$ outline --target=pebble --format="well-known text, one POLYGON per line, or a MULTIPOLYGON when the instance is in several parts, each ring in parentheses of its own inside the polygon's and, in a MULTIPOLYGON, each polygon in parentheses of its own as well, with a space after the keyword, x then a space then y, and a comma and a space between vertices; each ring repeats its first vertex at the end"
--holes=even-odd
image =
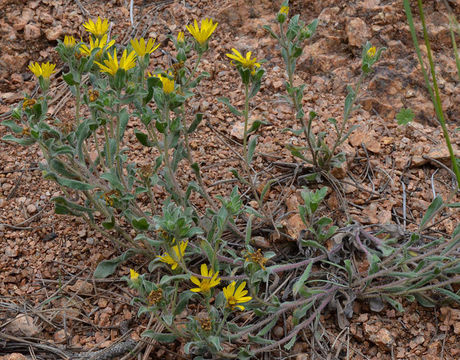
POLYGON ((24 29, 24 39, 27 41, 37 39, 39 38, 41 34, 40 27, 37 26, 32 24, 27 24, 24 29))
POLYGON ((30 214, 33 214, 37 211, 37 207, 33 204, 29 204, 26 209, 28 210, 26 211, 30 214))

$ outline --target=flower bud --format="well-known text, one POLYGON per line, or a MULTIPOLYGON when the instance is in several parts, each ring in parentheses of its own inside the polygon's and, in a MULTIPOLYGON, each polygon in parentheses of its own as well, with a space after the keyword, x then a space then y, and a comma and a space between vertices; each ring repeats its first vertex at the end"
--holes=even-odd
POLYGON ((281 24, 285 22, 288 16, 289 8, 289 6, 285 6, 283 5, 280 10, 277 16, 277 21, 281 24))

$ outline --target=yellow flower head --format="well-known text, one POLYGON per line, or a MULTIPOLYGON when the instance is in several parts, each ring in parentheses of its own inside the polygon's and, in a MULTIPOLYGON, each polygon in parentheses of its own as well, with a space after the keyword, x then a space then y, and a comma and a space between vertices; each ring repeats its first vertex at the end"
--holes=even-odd
POLYGON ((216 28, 218 24, 217 22, 213 24, 213 21, 210 19, 205 19, 201 21, 200 27, 199 29, 198 24, 196 20, 194 20, 194 26, 190 25, 185 26, 190 33, 200 45, 204 45, 212 34, 216 28))
POLYGON ((67 48, 71 48, 75 47, 76 43, 76 41, 74 37, 72 36, 65 35, 64 42, 64 46, 67 48))
POLYGON ((232 49, 232 50, 234 54, 226 54, 226 56, 233 60, 237 62, 237 64, 235 64, 232 60, 231 64, 237 66, 239 65, 243 67, 251 70, 251 74, 254 75, 255 73, 256 68, 260 68, 260 63, 258 63, 256 58, 255 57, 251 59, 252 52, 247 52, 245 57, 243 57, 239 51, 233 48, 232 49))
POLYGON ((139 39, 140 40, 136 39, 131 40, 131 44, 134 50, 139 57, 142 57, 146 55, 146 54, 150 54, 157 49, 160 45, 159 43, 155 45, 155 40, 151 39, 150 38, 146 44, 144 37, 139 39))
POLYGON ((135 271, 136 270, 130 269, 130 277, 132 281, 134 281, 138 279, 139 275, 140 274, 135 271))
POLYGON ((209 272, 206 264, 201 264, 201 275, 206 279, 200 279, 194 276, 191 276, 190 280, 199 287, 190 289, 193 292, 197 292, 208 293, 212 287, 214 287, 219 284, 221 280, 218 276, 218 272, 214 273, 212 269, 209 270, 209 272))
POLYGON ((98 62, 94 62, 100 67, 100 72, 105 72, 113 76, 116 74, 119 69, 121 69, 126 71, 136 66, 135 59, 136 61, 136 55, 134 51, 131 51, 129 55, 127 54, 127 50, 125 49, 119 62, 118 62, 116 49, 114 49, 113 56, 109 53, 108 54, 109 59, 104 61, 104 65, 98 62))
POLYGON ((263 256, 261 252, 261 249, 256 250, 258 251, 252 253, 248 252, 248 253, 246 256, 246 261, 250 261, 254 263, 259 265, 264 271, 265 269, 265 263, 269 260, 263 256))
POLYGON ((279 11, 280 14, 283 14, 287 16, 289 11, 289 6, 282 6, 280 10, 279 11))
POLYGON ((104 18, 103 22, 100 17, 98 17, 96 22, 94 22, 90 19, 89 18, 88 22, 83 24, 84 28, 93 35, 98 38, 101 38, 107 33, 108 29, 108 20, 104 18))
MULTIPOLYGON (((174 79, 170 79, 168 76, 164 76, 160 74, 156 74, 152 77, 156 77, 160 79, 162 83, 163 87, 163 90, 165 94, 168 94, 174 91, 174 86, 175 84, 174 79)), ((171 76, 173 75, 169 72, 168 75, 171 76)), ((152 76, 149 72, 148 74, 151 78, 152 76)))
POLYGON ((96 55, 98 58, 102 56, 103 51, 108 49, 114 45, 116 40, 112 40, 107 44, 108 39, 107 35, 103 35, 99 40, 99 38, 94 41, 90 36, 90 44, 89 48, 86 44, 82 44, 80 48, 80 53, 85 56, 90 56, 92 51, 96 48, 99 48, 100 50, 96 55))
POLYGON ((55 64, 50 64, 49 62, 40 64, 37 63, 39 62, 32 62, 28 67, 33 74, 38 78, 41 76, 45 79, 49 79, 52 74, 55 73, 55 64))
POLYGON ((184 242, 181 242, 181 244, 173 246, 172 248, 173 252, 173 256, 172 256, 168 253, 164 253, 163 256, 157 256, 160 260, 160 261, 170 265, 172 270, 176 269, 178 266, 179 262, 183 257, 184 256, 186 247, 187 247, 188 241, 184 242))
POLYGON ((376 48, 377 47, 373 46, 372 47, 368 49, 367 54, 369 57, 373 58, 375 56, 376 52, 376 48))
POLYGON ((236 308, 243 310, 245 309, 244 306, 237 304, 246 303, 253 298, 249 296, 245 296, 248 292, 247 290, 243 290, 246 284, 246 282, 241 283, 235 291, 236 284, 234 280, 231 284, 223 288, 223 293, 227 301, 227 306, 233 310, 236 308))
POLYGON ((177 36, 177 43, 181 43, 185 42, 185 39, 184 32, 180 31, 177 36))

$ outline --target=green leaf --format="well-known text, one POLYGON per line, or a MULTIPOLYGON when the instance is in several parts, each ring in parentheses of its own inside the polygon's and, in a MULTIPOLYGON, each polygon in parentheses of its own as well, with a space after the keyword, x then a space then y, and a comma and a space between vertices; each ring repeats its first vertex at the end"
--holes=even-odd
POLYGON ((65 82, 70 86, 76 85, 79 84, 77 81, 75 81, 73 76, 72 73, 68 72, 70 73, 64 74, 62 75, 65 82))
POLYGON ((68 179, 60 177, 53 173, 48 173, 43 177, 46 179, 50 179, 55 181, 61 185, 75 190, 85 191, 90 190, 94 188, 94 186, 77 180, 68 179))
POLYGON ((351 263, 352 262, 348 259, 347 259, 343 261, 348 275, 348 280, 351 285, 353 278, 353 269, 351 263))
POLYGON ((276 316, 256 335, 262 337, 266 335, 276 324, 278 320, 279 316, 276 316))
POLYGON ((271 36, 276 39, 278 39, 278 35, 274 33, 270 26, 269 25, 265 25, 264 24, 263 29, 267 31, 270 35, 271 36))
POLYGON ((248 134, 252 132, 253 132, 257 131, 262 124, 265 125, 266 125, 269 123, 264 121, 259 120, 255 120, 251 125, 251 126, 248 131, 248 134))
POLYGON ((128 259, 133 256, 136 252, 133 250, 127 250, 126 252, 119 256, 113 259, 107 260, 100 262, 95 270, 94 275, 95 278, 105 278, 110 275, 114 273, 119 264, 120 264, 128 259))
POLYGON ((197 113, 195 119, 189 127, 187 131, 188 135, 189 134, 193 133, 201 122, 203 118, 203 114, 201 113, 197 113))
POLYGON ((14 142, 24 146, 27 146, 35 143, 35 139, 31 138, 17 138, 10 134, 6 134, 8 135, 3 136, 1 140, 14 142))
POLYGON ((224 97, 219 97, 221 98, 216 99, 220 102, 226 105, 231 112, 235 115, 239 117, 243 116, 242 115, 242 113, 233 106, 230 102, 228 98, 224 97))
POLYGON ((404 312, 404 309, 401 303, 395 300, 388 296, 383 296, 384 299, 389 303, 398 311, 401 313, 404 312))
POLYGON ((419 229, 422 230, 428 222, 432 220, 432 219, 439 211, 441 209, 445 206, 444 205, 442 197, 438 195, 432 202, 429 206, 424 216, 421 221, 419 229))
POLYGON ((443 288, 439 288, 436 290, 443 294, 447 296, 453 300, 460 304, 460 296, 457 294, 449 290, 443 288))
POLYGON ((328 253, 326 248, 317 242, 313 240, 301 240, 302 246, 309 247, 317 248, 321 250, 326 253, 328 253))
POLYGON ((173 315, 177 315, 181 313, 184 310, 188 303, 190 299, 194 294, 193 292, 187 291, 186 292, 182 292, 179 296, 179 300, 175 308, 174 309, 173 315))
POLYGON ((295 344, 296 343, 297 335, 294 335, 287 344, 284 345, 284 348, 289 351, 295 344))
POLYGON ((119 127, 120 125, 119 141, 121 141, 124 135, 125 130, 129 120, 129 114, 126 109, 125 107, 120 113, 119 116, 119 123, 120 121, 119 127))
POLYGON ((403 108, 396 114, 396 117, 398 125, 406 125, 412 121, 413 121, 415 115, 411 109, 407 109, 403 108))
POLYGON ((177 338, 177 336, 171 333, 158 333, 153 330, 148 330, 144 332, 143 331, 142 336, 143 336, 151 338, 159 342, 169 343, 174 342, 177 338))
POLYGON ((222 349, 221 343, 220 342, 220 338, 217 336, 209 336, 208 339, 210 343, 214 346, 216 350, 221 351, 222 349))
POLYGON ((145 231, 149 229, 149 225, 148 221, 144 218, 138 218, 140 219, 133 218, 132 220, 132 224, 133 226, 136 230, 145 231))
POLYGON ((105 220, 107 221, 102 222, 102 225, 105 229, 109 230, 113 228, 115 224, 115 218, 112 216, 110 220, 105 220))
POLYGON ((150 141, 147 134, 144 133, 136 129, 135 131, 135 135, 138 141, 143 145, 148 147, 152 147, 153 146, 153 142, 150 141))
POLYGON ((309 309, 313 306, 315 302, 313 301, 312 301, 308 303, 299 308, 299 307, 296 308, 293 313, 293 321, 294 325, 297 325, 299 323, 300 319, 304 317, 309 309))
POLYGON ((262 344, 262 345, 271 344, 275 341, 267 339, 266 339, 262 337, 258 336, 256 336, 248 335, 248 338, 251 343, 262 344))
POLYGON ((292 132, 294 135, 299 136, 303 133, 305 128, 303 126, 302 128, 295 130, 297 129, 288 128, 284 128, 282 131, 282 133, 288 132, 292 132))
POLYGON ((0 124, 7 127, 15 133, 20 134, 22 134, 23 130, 23 127, 18 125, 15 121, 11 120, 5 120, 0 124))
POLYGON ((257 143, 257 141, 258 135, 256 135, 252 137, 248 145, 248 151, 247 158, 248 164, 251 164, 254 154, 257 143))
POLYGON ((427 297, 421 294, 419 294, 415 293, 414 296, 415 298, 418 302, 421 305, 428 308, 433 308, 437 305, 427 297))
POLYGON ((304 272, 300 277, 295 283, 293 286, 293 292, 294 296, 296 296, 301 288, 305 285, 305 283, 308 279, 312 268, 313 262, 310 262, 304 272))

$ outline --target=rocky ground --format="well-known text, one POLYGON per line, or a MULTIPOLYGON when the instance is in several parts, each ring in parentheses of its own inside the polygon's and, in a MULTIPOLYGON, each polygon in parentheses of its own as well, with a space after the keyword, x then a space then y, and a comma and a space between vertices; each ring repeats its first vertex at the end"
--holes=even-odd
MULTIPOLYGON (((414 52, 401 0, 316 0, 312 1, 291 1, 291 13, 299 13, 306 23, 319 18, 318 31, 299 61, 296 82, 306 82, 304 109, 317 111, 319 120, 313 130, 332 132, 326 120, 331 117, 341 118, 347 84, 353 84, 359 76, 361 47, 365 40, 387 48, 375 71, 366 80, 359 99, 361 108, 352 114, 351 123, 360 126, 342 147, 347 155, 347 164, 334 174, 342 182, 352 218, 364 225, 389 224, 403 226, 403 196, 407 209, 406 230, 414 230, 436 193, 446 197, 452 188, 453 179, 447 168, 448 155, 414 52), (416 120, 405 128, 397 125, 395 115, 402 107, 414 110, 416 120)), ((134 1, 135 29, 130 24, 129 1, 59 0, 0 0, 0 112, 2 119, 6 118, 11 107, 36 88, 36 83, 27 67, 30 61, 53 61, 62 66, 53 48, 64 35, 84 36, 82 24, 89 17, 109 18, 112 23, 112 35, 122 42, 134 34, 158 38, 165 53, 155 52, 153 61, 156 66, 169 64, 170 45, 165 34, 176 34, 196 18, 211 17, 220 22, 201 68, 212 76, 200 85, 194 108, 205 113, 207 124, 202 126, 192 141, 195 158, 201 159, 206 183, 214 195, 227 193, 232 184, 220 181, 232 178, 227 168, 238 166, 238 160, 225 145, 239 146, 241 124, 216 98, 224 95, 240 106, 243 101, 237 74, 225 56, 233 47, 266 59, 267 74, 260 93, 253 101, 252 118, 262 118, 270 124, 262 128, 255 167, 261 170, 276 163, 294 163, 286 144, 300 145, 304 141, 280 130, 296 126, 290 106, 279 99, 284 92, 284 67, 275 43, 261 27, 273 23, 280 1, 260 0, 206 0, 134 1)), ((42 160, 36 147, 23 148, 0 140, 0 329, 9 328, 0 346, 0 359, 61 358, 56 349, 94 352, 130 338, 137 340, 147 324, 136 318, 136 308, 130 305, 132 294, 124 282, 116 280, 95 281, 91 276, 97 262, 117 254, 112 245, 77 219, 55 215, 50 199, 60 191, 56 184, 43 180, 37 164, 42 160), (19 340, 27 335, 41 340, 42 348, 29 347, 19 340), (25 318, 11 322, 20 314, 27 314, 34 323, 28 324, 25 318), (6 355, 15 352, 25 355, 6 355)), ((355 315, 346 331, 341 332, 332 313, 321 318, 323 336, 334 344, 329 359, 455 359, 460 357, 460 310, 450 303, 431 309, 408 303, 404 314, 387 307, 380 313, 373 313, 365 302, 355 305, 355 315)), ((427 2, 426 11, 435 54, 443 103, 456 153, 460 156, 460 136, 453 130, 460 125, 460 86, 452 53, 446 9, 442 2, 427 2)), ((63 118, 71 104, 62 80, 57 75, 53 82, 54 99, 49 112, 63 118)), ((142 359, 177 359, 185 356, 180 344, 169 348, 153 343, 142 359)), ((460 218, 453 210, 434 229, 439 236, 452 233, 460 218)), ((129 144, 138 163, 149 162, 149 155, 136 141, 133 130, 136 124, 130 124, 129 144)), ((311 351, 308 338, 298 340, 291 355, 300 359, 317 359, 311 351)), ((338 209, 339 200, 333 192, 327 199, 328 213, 340 226, 345 217, 338 209)), ((301 226, 297 217, 286 218, 287 232, 294 237, 301 226)), ((447 2, 460 19, 459 0, 447 2)), ((130 263, 117 272, 117 279, 129 272, 130 263)), ((186 184, 191 174, 185 173, 180 177, 186 184)), ((0 126, 0 136, 7 134, 7 128, 0 126)), ((270 248, 272 239, 265 239, 264 245, 270 248)), ((281 173, 282 169, 273 166, 273 171, 281 173)))

